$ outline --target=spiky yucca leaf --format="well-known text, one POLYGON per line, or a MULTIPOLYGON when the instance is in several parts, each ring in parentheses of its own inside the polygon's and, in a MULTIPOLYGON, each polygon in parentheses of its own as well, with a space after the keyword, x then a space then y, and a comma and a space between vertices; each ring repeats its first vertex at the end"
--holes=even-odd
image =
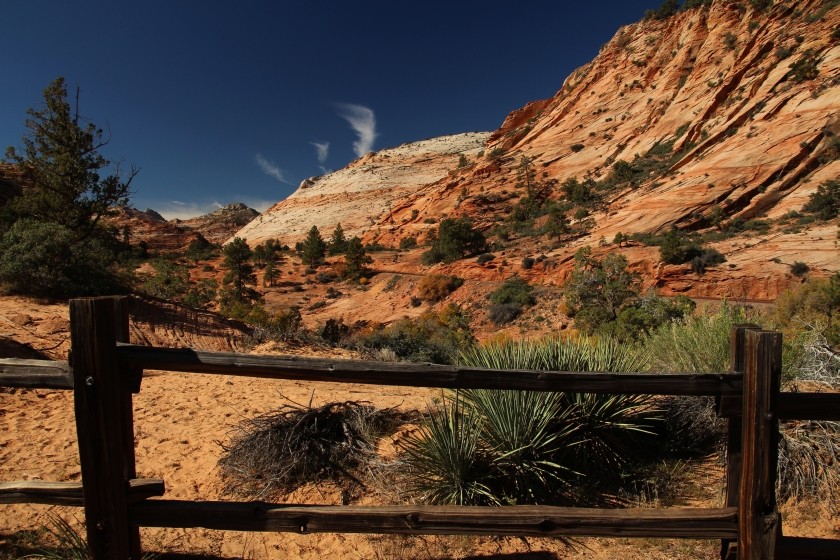
POLYGON ((456 393, 456 396, 431 409, 419 433, 410 435, 403 444, 407 465, 412 471, 412 487, 426 502, 436 504, 475 505, 499 503, 488 487, 482 482, 488 475, 488 464, 479 447, 480 420, 471 409, 465 408, 456 393))

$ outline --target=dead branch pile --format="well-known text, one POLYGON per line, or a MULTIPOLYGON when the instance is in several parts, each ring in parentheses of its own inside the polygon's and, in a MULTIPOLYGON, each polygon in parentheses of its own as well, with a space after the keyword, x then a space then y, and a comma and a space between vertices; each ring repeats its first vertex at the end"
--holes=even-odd
POLYGON ((229 444, 222 443, 224 453, 219 462, 225 493, 232 494, 252 499, 260 499, 291 492, 307 483, 331 480, 343 487, 363 487, 364 467, 376 454, 376 441, 409 420, 409 416, 392 408, 379 410, 365 402, 332 402, 316 408, 294 404, 285 404, 276 411, 242 422, 231 435, 229 444))

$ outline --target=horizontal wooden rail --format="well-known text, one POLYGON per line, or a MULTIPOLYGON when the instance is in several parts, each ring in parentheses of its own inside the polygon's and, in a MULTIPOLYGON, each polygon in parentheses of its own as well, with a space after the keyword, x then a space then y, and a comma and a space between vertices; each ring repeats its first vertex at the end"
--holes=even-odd
MULTIPOLYGON (((840 393, 804 393, 782 392, 779 394, 778 415, 780 420, 821 420, 840 421, 840 393)), ((740 396, 725 396, 721 398, 719 409, 719 415, 726 418, 739 417, 742 413, 742 402, 740 396)))
POLYGON ((777 543, 775 560, 837 560, 840 556, 840 540, 794 537, 781 537, 777 543))
POLYGON ((310 533, 330 532, 341 533, 418 534, 529 536, 564 536, 686 538, 716 539, 737 537, 737 508, 701 509, 600 509, 541 506, 468 507, 458 506, 318 506, 271 504, 260 502, 205 502, 150 500, 128 507, 131 523, 144 527, 203 528, 226 530, 310 533))
POLYGON ((73 381, 72 370, 68 364, 62 362, 47 360, 19 359, 12 358, 2 358, 0 362, 0 386, 9 387, 50 389, 73 389, 73 381))
MULTIPOLYGON (((83 491, 81 482, 57 482, 24 481, 20 482, 0 482, 0 504, 23 503, 34 503, 56 505, 83 506, 83 491)), ((127 491, 127 498, 130 503, 138 502, 151 497, 156 497, 164 495, 165 489, 164 481, 159 479, 131 479, 127 491)))
POLYGON ((626 394, 690 395, 700 396, 740 395, 742 388, 742 375, 729 373, 711 374, 661 374, 639 373, 564 372, 525 370, 495 370, 431 364, 375 362, 371 361, 318 359, 293 356, 260 356, 236 353, 206 352, 189 349, 172 349, 119 344, 118 353, 121 367, 129 369, 144 369, 312 381, 422 387, 489 389, 508 389, 626 394))

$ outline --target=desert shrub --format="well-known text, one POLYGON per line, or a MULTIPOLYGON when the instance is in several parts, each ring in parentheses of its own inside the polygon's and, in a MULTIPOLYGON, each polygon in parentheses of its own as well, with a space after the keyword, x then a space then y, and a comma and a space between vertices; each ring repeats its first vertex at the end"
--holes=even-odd
POLYGON ((425 275, 418 284, 418 294, 421 299, 428 301, 437 302, 442 300, 463 284, 463 279, 454 276, 440 275, 425 275))
POLYGON ((825 421, 782 422, 778 461, 778 476, 777 491, 781 499, 810 500, 817 500, 827 505, 831 512, 838 512, 840 485, 840 422, 825 421))
POLYGON ((577 206, 588 207, 593 205, 600 199, 594 189, 594 182, 590 180, 586 180, 580 183, 577 178, 573 177, 563 182, 560 187, 566 199, 577 206))
POLYGON ((228 437, 230 441, 222 445, 224 453, 219 463, 225 493, 255 499, 264 499, 290 492, 305 484, 332 480, 349 491, 360 492, 361 469, 376 452, 376 440, 396 427, 406 419, 392 409, 379 410, 365 402, 335 402, 316 407, 285 403, 276 411, 241 422, 228 437))
POLYGON ((791 273, 796 276, 803 276, 810 271, 810 267, 806 263, 799 261, 795 261, 791 266, 791 273))
POLYGON ((118 293, 125 290, 112 264, 115 260, 113 244, 108 239, 95 236, 79 241, 72 230, 58 223, 40 222, 28 219, 20 219, 0 236, 0 282, 9 292, 49 298, 61 298, 118 293))
POLYGON ((440 262, 449 263, 467 256, 478 254, 484 251, 486 247, 486 240, 482 232, 474 228, 471 221, 467 218, 452 219, 448 218, 441 221, 437 230, 431 241, 432 247, 421 255, 421 263, 428 265, 440 262))
POLYGON ((670 264, 682 264, 688 262, 702 254, 701 248, 694 242, 678 230, 673 229, 661 237, 659 244, 660 248, 660 257, 663 262, 670 264))
POLYGON ((408 236, 400 239, 399 245, 399 249, 404 250, 408 250, 417 247, 418 244, 416 236, 408 236))
POLYGON ((429 310, 416 319, 403 318, 386 327, 381 327, 367 333, 357 333, 348 344, 370 357, 374 358, 381 354, 381 350, 389 350, 398 360, 447 364, 453 361, 459 349, 471 346, 474 342, 468 318, 457 305, 451 304, 436 312, 429 310))
POLYGON ((790 70, 786 76, 795 83, 799 83, 816 78, 819 74, 818 66, 821 61, 819 55, 809 48, 803 53, 801 57, 789 66, 790 70))
POLYGON ((591 257, 591 248, 587 247, 578 251, 575 256, 575 266, 564 288, 564 295, 569 306, 570 315, 574 315, 576 327, 586 333, 594 332, 603 325, 615 320, 622 305, 637 294, 638 275, 627 270, 627 258, 617 253, 610 253, 602 261, 591 257))
POLYGON ((814 214, 819 218, 825 220, 835 219, 840 213, 840 180, 835 179, 827 181, 818 186, 817 191, 811 194, 807 203, 803 206, 802 210, 814 214))
MULTIPOLYGON (((687 316, 663 325, 644 341, 644 349, 652 371, 683 373, 715 373, 730 371, 730 333, 735 324, 748 322, 745 309, 724 304, 717 313, 687 316)), ((725 423, 717 416, 713 399, 705 397, 675 397, 662 399, 659 404, 665 412, 667 440, 667 448, 678 451, 712 445, 721 445, 724 435, 725 423)))
POLYGON ((254 337, 258 340, 267 340, 284 341, 297 338, 301 330, 302 318, 298 307, 292 307, 269 314, 262 306, 254 306, 245 318, 247 322, 254 325, 254 337))
POLYGON ((709 248, 700 248, 700 254, 692 258, 691 265, 693 272, 699 274, 703 274, 706 270, 709 267, 726 262, 725 256, 715 249, 709 248))
POLYGON ((201 279, 188 289, 182 300, 184 304, 197 309, 207 309, 216 297, 218 284, 215 279, 201 279))
POLYGON ((336 280, 337 277, 334 273, 326 271, 320 271, 322 272, 317 272, 315 278, 319 283, 326 284, 330 283, 336 280))
POLYGON ((691 299, 684 296, 678 296, 672 300, 657 296, 652 291, 642 297, 637 298, 630 303, 622 307, 617 316, 615 321, 606 328, 601 328, 602 333, 609 334, 621 341, 637 341, 650 334, 656 329, 662 325, 691 314, 697 306, 691 299))
POLYGON ((771 318, 775 327, 782 330, 786 340, 796 340, 801 336, 803 331, 813 332, 823 337, 829 347, 840 345, 840 313, 836 310, 840 309, 840 273, 836 273, 828 279, 812 278, 796 289, 784 292, 776 300, 771 318))
POLYGON ((522 306, 514 303, 503 303, 501 304, 493 304, 488 309, 488 318, 496 325, 503 325, 511 322, 517 318, 522 312, 522 306))
POLYGON ((585 145, 580 143, 576 143, 571 146, 571 150, 576 153, 582 151, 585 147, 585 145))
POLYGON ((154 259, 151 263, 154 270, 154 274, 146 279, 143 283, 141 288, 143 292, 158 298, 172 300, 180 300, 187 291, 190 283, 189 278, 189 271, 186 267, 167 259, 154 259))
POLYGON ((524 280, 517 276, 513 276, 502 283, 502 285, 489 295, 489 299, 496 304, 515 304, 521 307, 526 307, 534 304, 533 288, 524 280))
POLYGON ((478 264, 482 265, 495 259, 495 255, 491 253, 483 253, 479 255, 478 256, 476 260, 478 264))
POLYGON ((190 242, 185 252, 185 257, 193 262, 197 262, 203 260, 209 260, 220 255, 220 246, 210 242, 203 237, 199 237, 190 242))
POLYGON ((535 259, 531 257, 525 257, 522 259, 522 263, 521 265, 524 270, 529 270, 533 267, 535 263, 535 259))

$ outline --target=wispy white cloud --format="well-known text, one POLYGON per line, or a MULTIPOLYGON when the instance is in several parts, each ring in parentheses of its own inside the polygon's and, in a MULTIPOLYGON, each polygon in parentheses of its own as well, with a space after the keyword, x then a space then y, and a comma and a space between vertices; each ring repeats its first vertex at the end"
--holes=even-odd
POLYGON ((375 116, 373 110, 364 106, 352 104, 337 103, 338 114, 348 122, 350 126, 357 134, 358 138, 353 144, 354 151, 358 158, 371 151, 377 136, 375 116))
POLYGON ((284 177, 282 169, 272 162, 266 159, 261 153, 257 153, 255 157, 256 162, 262 171, 267 175, 282 183, 290 184, 284 177))
POLYGON ((326 161, 328 157, 330 142, 310 142, 311 145, 315 147, 317 155, 318 162, 323 166, 326 161))

